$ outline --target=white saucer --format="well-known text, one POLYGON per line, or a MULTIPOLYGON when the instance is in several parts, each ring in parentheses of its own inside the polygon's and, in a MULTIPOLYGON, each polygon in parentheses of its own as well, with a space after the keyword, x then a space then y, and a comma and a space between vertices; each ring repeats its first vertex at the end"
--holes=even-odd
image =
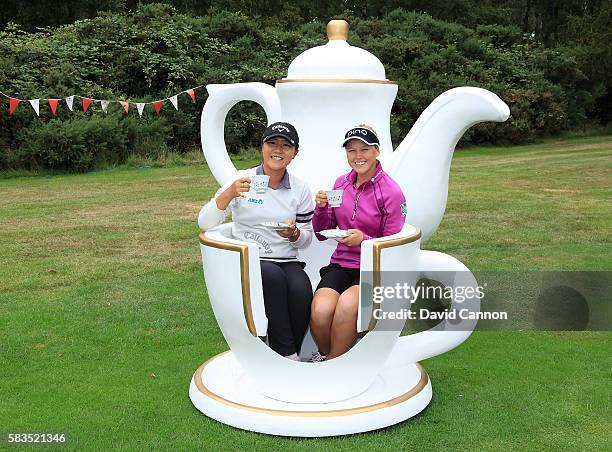
POLYGON ((210 359, 197 369, 191 381, 189 396, 196 408, 207 416, 218 421, 241 429, 274 435, 304 437, 318 437, 344 435, 375 430, 399 423, 421 412, 432 399, 432 387, 427 373, 419 364, 395 365, 391 363, 384 367, 372 385, 362 394, 340 402, 304 404, 283 402, 269 398, 259 393, 235 358, 232 352, 225 352, 210 359))
POLYGON ((262 222, 261 225, 266 228, 268 229, 277 230, 281 230, 286 229, 290 226, 288 224, 280 222, 262 222))
POLYGON ((326 229, 328 230, 323 230, 319 232, 319 234, 327 238, 332 239, 340 238, 344 238, 348 236, 348 231, 339 229, 326 229))

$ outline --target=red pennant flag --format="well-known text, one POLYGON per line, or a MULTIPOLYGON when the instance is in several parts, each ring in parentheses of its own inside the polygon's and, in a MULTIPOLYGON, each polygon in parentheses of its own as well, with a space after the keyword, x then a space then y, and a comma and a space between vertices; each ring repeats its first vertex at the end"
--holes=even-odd
POLYGON ((195 97, 195 93, 193 89, 189 89, 185 92, 191 97, 192 101, 192 103, 194 103, 196 99, 195 97))
POLYGON ((129 105, 129 103, 124 101, 120 101, 121 106, 124 108, 126 114, 128 113, 129 105))
POLYGON ((13 98, 11 97, 9 101, 10 107, 10 114, 12 115, 15 110, 19 104, 20 103, 20 99, 13 98))
POLYGON ((51 108, 53 114, 56 115, 57 106, 58 106, 59 99, 48 99, 48 102, 51 108))
POLYGON ((155 101, 157 102, 153 102, 153 106, 155 111, 158 116, 162 105, 162 101, 155 101))
POLYGON ((86 112, 92 102, 92 99, 83 97, 82 100, 82 104, 83 112, 86 112))

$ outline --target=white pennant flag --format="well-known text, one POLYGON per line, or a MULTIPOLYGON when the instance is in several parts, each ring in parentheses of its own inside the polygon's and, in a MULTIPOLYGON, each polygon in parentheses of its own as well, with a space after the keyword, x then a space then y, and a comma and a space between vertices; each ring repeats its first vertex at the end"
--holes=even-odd
POLYGON ((38 99, 31 99, 33 100, 29 100, 29 102, 36 113, 38 117, 39 115, 39 106, 40 100, 38 99))
POLYGON ((65 99, 68 107, 71 110, 69 111, 73 111, 73 107, 74 95, 71 95, 65 99))
POLYGON ((171 96, 169 99, 176 110, 178 110, 178 95, 173 95, 175 96, 171 96))
POLYGON ((137 109, 140 117, 141 117, 145 106, 145 103, 136 103, 137 109))
POLYGON ((106 100, 101 100, 100 103, 102 108, 105 113, 107 112, 108 104, 109 106, 110 101, 106 100))

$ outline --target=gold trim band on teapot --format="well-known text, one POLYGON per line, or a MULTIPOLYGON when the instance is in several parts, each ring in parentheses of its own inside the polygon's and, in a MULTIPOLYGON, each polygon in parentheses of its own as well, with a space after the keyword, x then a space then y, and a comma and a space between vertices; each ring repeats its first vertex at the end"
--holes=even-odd
POLYGON ((398 85, 398 82, 389 80, 363 79, 339 79, 327 78, 316 79, 280 79, 276 80, 276 83, 358 83, 381 84, 385 84, 398 85))
MULTIPOLYGON (((386 248, 394 247, 414 242, 420 239, 422 235, 421 229, 417 227, 414 232, 407 236, 384 240, 376 240, 373 244, 373 288, 381 286, 381 251, 386 248)), ((373 302, 372 314, 368 326, 368 331, 372 331, 376 327, 378 320, 374 317, 374 313, 377 308, 380 308, 380 302, 373 302)))
POLYGON ((212 239, 207 236, 205 232, 201 232, 199 236, 199 240, 202 245, 224 250, 238 252, 240 257, 240 269, 243 310, 247 327, 250 333, 257 338, 257 334, 252 309, 250 291, 249 258, 248 245, 225 242, 212 239))
POLYGON ((427 386, 429 382, 429 377, 426 371, 419 363, 415 363, 420 375, 416 384, 406 392, 388 400, 368 405, 360 406, 349 408, 328 410, 324 411, 318 410, 292 410, 276 409, 244 404, 232 401, 214 392, 205 385, 202 377, 206 367, 213 361, 230 352, 228 351, 212 357, 202 364, 196 371, 193 378, 196 388, 201 394, 224 405, 234 408, 263 414, 272 415, 296 417, 326 417, 349 416, 389 408, 404 402, 420 394, 427 386))
MULTIPOLYGON (((205 232, 201 232, 199 236, 200 243, 203 245, 225 250, 239 252, 240 256, 240 268, 243 310, 248 330, 255 338, 257 335, 252 309, 250 291, 249 265, 248 248, 247 244, 240 244, 224 242, 212 239, 206 236, 205 232)), ((416 227, 414 232, 407 236, 392 239, 382 240, 378 240, 373 243, 373 288, 381 285, 380 277, 381 267, 381 252, 383 249, 402 245, 413 242, 421 238, 421 230, 416 227)), ((368 327, 368 331, 372 331, 377 326, 377 320, 374 316, 374 310, 378 307, 379 303, 374 303, 373 310, 368 327)))

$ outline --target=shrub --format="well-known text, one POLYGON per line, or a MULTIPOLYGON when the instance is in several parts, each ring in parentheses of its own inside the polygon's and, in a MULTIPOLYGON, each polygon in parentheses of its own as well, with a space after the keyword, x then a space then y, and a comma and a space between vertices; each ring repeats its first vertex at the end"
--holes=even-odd
MULTIPOLYGON (((202 17, 179 14, 171 5, 142 3, 134 14, 108 13, 51 29, 26 34, 13 24, 0 33, 0 90, 25 99, 83 95, 100 99, 123 99, 135 102, 161 99, 186 88, 204 84, 260 81, 273 85, 276 79, 283 78, 292 59, 305 49, 325 43, 323 22, 296 23, 298 9, 282 7, 283 20, 290 20, 293 27, 281 26, 270 16, 252 17, 242 13, 212 10, 202 17)), ((398 144, 430 102, 444 91, 457 86, 479 86, 495 92, 510 105, 512 116, 506 124, 484 124, 469 130, 461 143, 523 142, 585 124, 607 95, 605 89, 592 86, 577 64, 580 56, 564 48, 546 49, 521 34, 517 27, 500 25, 468 27, 438 20, 424 14, 396 9, 377 19, 347 17, 351 24, 349 43, 365 48, 379 57, 385 66, 388 78, 400 83, 391 117, 392 139, 398 144)), ((48 112, 48 106, 42 105, 39 119, 26 102, 10 117, 6 100, 0 104, 0 168, 54 168, 80 171, 121 162, 133 154, 148 159, 168 150, 182 154, 200 146, 200 116, 206 92, 199 89, 195 105, 183 94, 178 112, 167 102, 158 118, 153 117, 149 106, 141 120, 133 110, 126 117, 112 104, 107 116, 97 107, 86 114, 68 111, 63 102, 56 118, 48 112)), ((243 102, 231 110, 226 124, 226 141, 229 152, 237 153, 246 148, 258 147, 265 122, 264 110, 252 102, 243 102)))
POLYGON ((47 122, 33 122, 31 126, 22 130, 20 140, 23 144, 10 154, 7 163, 8 167, 17 168, 34 169, 45 168, 66 170, 85 171, 95 168, 123 162, 129 154, 134 152, 145 157, 154 157, 156 153, 164 149, 168 128, 164 120, 141 122, 134 118, 121 118, 118 114, 106 116, 90 116, 76 114, 75 117, 62 120, 54 119, 47 122))

